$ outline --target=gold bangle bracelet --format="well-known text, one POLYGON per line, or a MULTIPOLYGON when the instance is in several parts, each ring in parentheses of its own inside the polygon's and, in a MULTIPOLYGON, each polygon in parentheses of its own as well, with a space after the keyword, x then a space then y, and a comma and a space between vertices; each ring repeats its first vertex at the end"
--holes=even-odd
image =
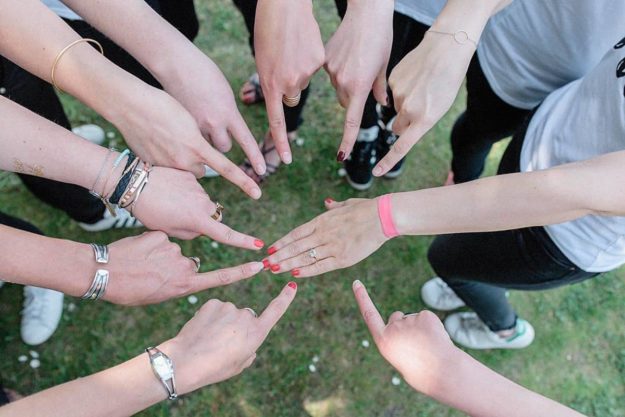
POLYGON ((97 46, 103 56, 104 54, 103 47, 99 42, 93 39, 87 38, 83 38, 75 41, 71 43, 59 52, 54 61, 52 66, 51 73, 51 82, 55 89, 56 89, 60 92, 64 92, 58 86, 56 82, 55 75, 56 69, 61 59, 70 49, 76 45, 84 42, 93 44, 93 45, 97 46))

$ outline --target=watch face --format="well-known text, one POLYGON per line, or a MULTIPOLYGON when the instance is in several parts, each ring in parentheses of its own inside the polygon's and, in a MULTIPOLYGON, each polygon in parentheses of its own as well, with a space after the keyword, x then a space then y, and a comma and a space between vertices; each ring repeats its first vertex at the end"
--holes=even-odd
POLYGON ((173 368, 171 360, 161 355, 159 355, 153 358, 153 367, 155 371, 159 376, 161 378, 165 380, 171 379, 173 376, 173 368))

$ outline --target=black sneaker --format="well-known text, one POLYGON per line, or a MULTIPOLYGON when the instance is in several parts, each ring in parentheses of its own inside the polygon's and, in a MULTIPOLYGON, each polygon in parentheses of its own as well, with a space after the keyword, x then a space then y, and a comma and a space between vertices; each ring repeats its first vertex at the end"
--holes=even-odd
MULTIPOLYGON (((372 170, 377 161, 377 139, 371 140, 359 140, 355 142, 352 152, 349 157, 344 163, 348 183, 355 189, 361 191, 369 189, 373 182, 372 170)), ((374 133, 370 128, 361 133, 370 135, 374 133)), ((378 132, 375 132, 375 137, 378 138, 378 132)))
MULTIPOLYGON (((389 151, 391 147, 400 137, 392 131, 392 127, 395 117, 392 118, 381 130, 381 137, 378 143, 377 153, 380 161, 389 151)), ((403 164, 406 158, 402 158, 390 171, 383 176, 389 179, 394 179, 398 177, 403 171, 403 164)))

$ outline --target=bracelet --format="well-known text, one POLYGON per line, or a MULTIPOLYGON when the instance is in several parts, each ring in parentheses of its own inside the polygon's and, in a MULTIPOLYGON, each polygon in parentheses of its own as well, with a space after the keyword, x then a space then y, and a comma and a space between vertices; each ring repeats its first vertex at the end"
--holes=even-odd
POLYGON ((461 45, 464 45, 468 43, 472 44, 477 49, 477 42, 469 37, 468 33, 464 30, 460 30, 455 32, 449 32, 437 31, 430 29, 425 33, 430 33, 444 35, 452 36, 455 42, 461 45))
POLYGON ((119 201, 127 187, 134 172, 134 168, 138 165, 139 161, 131 151, 128 155, 128 157, 125 168, 119 181, 112 194, 108 199, 110 203, 114 204, 118 204, 119 201))
POLYGON ((90 190, 92 194, 97 192, 95 192, 95 191, 97 184, 98 183, 103 172, 110 155, 113 153, 113 149, 108 149, 108 151, 104 160, 99 170, 98 174, 94 183, 90 190))
POLYGON ((396 228, 392 215, 392 200, 391 198, 392 194, 387 194, 378 198, 377 201, 378 214, 382 229, 384 235, 388 238, 393 238, 399 236, 399 233, 396 228))
POLYGON ((58 64, 63 56, 73 47, 78 44, 83 42, 90 43, 98 47, 102 55, 104 55, 103 47, 99 42, 93 39, 87 38, 82 38, 84 39, 79 39, 71 43, 60 51, 56 57, 53 63, 51 70, 51 82, 55 89, 56 89, 60 92, 64 92, 58 86, 56 82, 55 74, 58 64))
MULTIPOLYGON (((109 271, 104 269, 97 269, 93 280, 90 287, 81 298, 89 300, 98 300, 103 296, 106 290, 109 279, 109 271)), ((107 264, 109 260, 109 256, 108 247, 104 245, 90 244, 94 252, 96 262, 100 264, 107 264)))
POLYGON ((173 361, 164 353, 155 347, 149 347, 144 350, 148 355, 151 367, 154 373, 166 390, 167 394, 169 400, 175 400, 178 396, 175 379, 175 370, 173 361))
POLYGON ((150 163, 144 162, 142 167, 137 167, 132 174, 131 178, 127 187, 119 201, 119 207, 125 208, 129 206, 133 201, 136 197, 137 192, 142 186, 148 177, 149 172, 151 168, 150 163))
POLYGON ((132 203, 129 210, 130 214, 134 217, 134 213, 133 212, 141 194, 143 190, 147 184, 149 180, 149 172, 148 170, 148 174, 145 179, 145 180, 141 186, 140 186, 132 203))

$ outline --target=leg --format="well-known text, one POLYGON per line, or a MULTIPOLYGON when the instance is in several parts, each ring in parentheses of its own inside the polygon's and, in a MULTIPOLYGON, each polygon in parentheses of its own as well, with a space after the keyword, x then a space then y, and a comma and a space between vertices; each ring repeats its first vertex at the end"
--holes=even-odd
POLYGON ((197 37, 199 30, 199 24, 193 0, 159 0, 162 17, 175 27, 186 37, 192 42, 197 37))

